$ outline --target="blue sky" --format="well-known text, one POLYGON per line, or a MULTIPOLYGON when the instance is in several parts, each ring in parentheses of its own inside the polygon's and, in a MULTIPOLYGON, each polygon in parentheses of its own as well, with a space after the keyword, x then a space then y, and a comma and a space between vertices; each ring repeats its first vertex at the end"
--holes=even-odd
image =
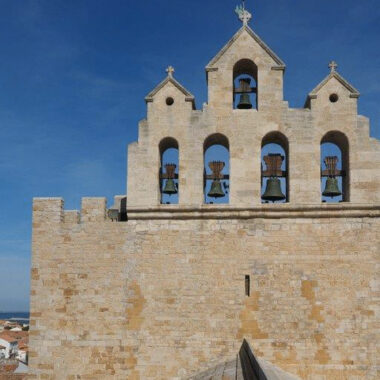
MULTIPOLYGON (((121 0, 0 0, 0 231, 0 311, 28 309, 32 196, 63 196, 66 209, 79 208, 81 196, 107 196, 110 202, 114 194, 125 194, 126 160, 126 145, 137 139, 137 121, 145 117, 144 96, 164 78, 166 67, 170 64, 176 68, 175 77, 195 95, 198 108, 206 99, 205 65, 241 26, 233 11, 239 1, 221 0, 145 0, 141 1, 121 0)), ((254 13, 250 25, 287 64, 285 76, 285 97, 292 107, 302 107, 307 94, 328 74, 327 63, 334 58, 339 64, 338 71, 361 92, 359 112, 371 118, 371 135, 380 138, 380 9, 378 0, 271 0, 259 1, 247 0, 246 5, 254 13)))

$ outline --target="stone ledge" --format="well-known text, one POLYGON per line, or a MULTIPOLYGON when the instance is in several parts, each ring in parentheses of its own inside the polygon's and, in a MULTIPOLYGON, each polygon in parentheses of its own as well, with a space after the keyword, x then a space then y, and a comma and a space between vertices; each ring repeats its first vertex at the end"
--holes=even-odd
POLYGON ((147 220, 162 219, 246 219, 265 218, 270 219, 293 218, 357 218, 368 217, 375 218, 380 217, 380 204, 350 204, 345 204, 298 205, 296 206, 287 204, 271 205, 265 205, 254 207, 245 208, 241 207, 231 207, 228 205, 204 205, 200 207, 184 207, 176 205, 165 205, 154 208, 129 207, 127 211, 128 216, 128 220, 139 220, 143 219, 147 220))

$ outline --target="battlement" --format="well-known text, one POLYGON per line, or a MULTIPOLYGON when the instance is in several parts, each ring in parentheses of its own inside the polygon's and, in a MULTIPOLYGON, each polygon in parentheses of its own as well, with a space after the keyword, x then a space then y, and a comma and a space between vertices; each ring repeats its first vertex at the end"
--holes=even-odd
POLYGON ((203 205, 199 207, 189 207, 178 205, 163 205, 156 207, 132 207, 126 208, 126 195, 115 195, 114 204, 108 208, 106 198, 102 197, 83 197, 81 210, 64 210, 64 200, 60 198, 33 198, 33 223, 35 228, 41 224, 48 225, 54 225, 61 222, 67 225, 123 221, 132 220, 173 220, 210 219, 254 219, 261 218, 265 219, 322 218, 347 218, 380 217, 380 203, 368 204, 341 203, 337 204, 331 203, 297 205, 283 204, 278 205, 268 204, 250 208, 232 207, 228 205, 203 205))
POLYGON ((62 198, 56 197, 48 197, 44 198, 33 198, 33 228, 38 227, 38 224, 42 222, 54 223, 54 224, 63 222, 64 218, 64 212, 63 208, 64 206, 64 202, 62 198))
POLYGON ((71 224, 90 223, 97 223, 101 222, 119 220, 119 215, 124 213, 126 206, 126 195, 118 195, 114 197, 114 204, 109 208, 107 208, 107 199, 104 197, 82 197, 81 210, 64 210, 64 199, 59 197, 33 198, 33 225, 36 229, 41 224, 49 224, 53 225, 59 223, 71 224))

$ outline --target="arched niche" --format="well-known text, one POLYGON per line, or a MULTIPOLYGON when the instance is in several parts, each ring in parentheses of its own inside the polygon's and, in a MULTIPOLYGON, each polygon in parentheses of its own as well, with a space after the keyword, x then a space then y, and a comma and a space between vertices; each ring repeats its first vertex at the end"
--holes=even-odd
POLYGON ((236 109, 251 109, 249 108, 258 109, 258 71, 257 67, 255 63, 249 59, 242 59, 235 63, 233 70, 233 108, 236 109))
POLYGON ((204 194, 204 202, 208 204, 216 203, 221 204, 229 203, 229 172, 230 168, 229 149, 229 142, 227 137, 222 134, 217 133, 207 137, 204 142, 203 150, 204 154, 204 174, 203 178, 204 194))
POLYGON ((321 140, 320 153, 321 151, 321 196, 323 202, 348 202, 350 193, 349 184, 349 141, 346 135, 339 131, 330 131, 325 134, 321 140), (335 191, 328 192, 329 189, 336 189, 336 185, 341 195, 334 196, 335 191), (328 184, 328 179, 329 177, 331 182, 328 184))
POLYGON ((289 143, 287 137, 279 131, 274 131, 265 135, 262 140, 261 147, 261 191, 262 203, 267 203, 271 202, 284 203, 289 202, 289 143), (279 199, 282 193, 284 199, 279 199), (274 193, 273 189, 278 191, 274 193), (272 197, 267 194, 273 194, 272 197), (275 183, 279 181, 279 185, 275 183))
POLYGON ((178 204, 178 191, 179 193, 178 184, 179 156, 179 146, 177 140, 171 137, 167 137, 162 139, 159 145, 160 162, 159 179, 160 200, 161 204, 178 204))

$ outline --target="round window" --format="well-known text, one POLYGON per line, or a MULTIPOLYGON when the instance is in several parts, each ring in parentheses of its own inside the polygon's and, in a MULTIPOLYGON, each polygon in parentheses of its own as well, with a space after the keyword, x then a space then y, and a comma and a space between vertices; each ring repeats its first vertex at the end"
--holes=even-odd
POLYGON ((166 104, 169 106, 173 105, 174 101, 175 100, 171 97, 167 97, 166 100, 166 104))
POLYGON ((339 98, 337 94, 333 93, 335 94, 331 94, 329 98, 330 102, 334 103, 338 101, 339 98))

